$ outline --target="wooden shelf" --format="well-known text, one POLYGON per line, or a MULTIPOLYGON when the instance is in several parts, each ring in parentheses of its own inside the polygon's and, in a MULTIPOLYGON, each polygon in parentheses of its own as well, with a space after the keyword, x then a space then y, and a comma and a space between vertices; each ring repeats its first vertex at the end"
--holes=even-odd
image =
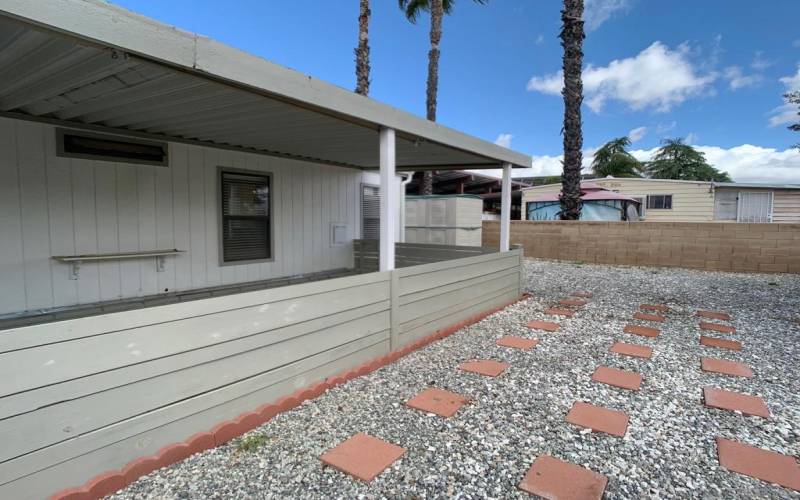
POLYGON ((162 250, 156 250, 129 252, 106 253, 57 256, 50 257, 57 261, 71 265, 70 279, 77 280, 79 277, 80 263, 85 262, 115 260, 136 259, 154 257, 156 258, 156 267, 158 272, 164 271, 165 262, 165 258, 169 256, 174 256, 185 252, 186 251, 175 249, 166 249, 162 250))
POLYGON ((71 256, 52 256, 52 259, 65 263, 87 261, 114 260, 151 257, 156 257, 174 255, 185 252, 177 249, 169 249, 167 250, 159 250, 130 252, 108 253, 73 255, 71 256))

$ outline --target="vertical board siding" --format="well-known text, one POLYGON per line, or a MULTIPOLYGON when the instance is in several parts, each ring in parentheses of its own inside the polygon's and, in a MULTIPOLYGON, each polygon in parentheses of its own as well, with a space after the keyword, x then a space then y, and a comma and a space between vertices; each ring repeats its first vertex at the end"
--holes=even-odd
POLYGON ((55 127, 45 124, 0 118, 0 242, 0 314, 14 313, 266 279, 352 266, 352 245, 331 246, 330 223, 346 222, 351 238, 357 235, 358 214, 353 205, 362 174, 358 171, 246 153, 174 143, 169 145, 170 164, 168 168, 145 165, 63 158, 56 156, 55 127), (273 260, 269 262, 219 266, 218 166, 272 173, 273 260), (82 262, 79 280, 70 280, 70 266, 52 260, 51 256, 160 249, 181 249, 187 253, 166 259, 164 272, 158 272, 155 258, 123 261, 82 262))
POLYGON ((21 264, 24 260, 19 174, 17 160, 17 122, 0 119, 0 261, 0 312, 24 310, 27 306, 27 297, 24 268, 21 264))

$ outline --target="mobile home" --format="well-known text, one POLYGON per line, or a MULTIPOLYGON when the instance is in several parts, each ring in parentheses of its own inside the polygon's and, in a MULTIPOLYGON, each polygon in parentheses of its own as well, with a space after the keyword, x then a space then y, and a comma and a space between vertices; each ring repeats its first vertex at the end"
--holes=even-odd
MULTIPOLYGON (((741 222, 800 222, 800 184, 778 184, 722 183, 706 181, 691 181, 660 179, 608 177, 589 181, 595 185, 631 197, 640 203, 640 219, 650 221, 679 222, 701 222, 718 221, 741 222)), ((523 189, 523 214, 527 212, 526 206, 544 194, 559 193, 561 184, 548 184, 523 189)))
POLYGON ((508 248, 508 228, 511 168, 530 166, 530 157, 436 124, 205 38, 154 21, 97 0, 0 1, 0 342, 0 498, 41 498, 91 480, 132 474, 130 464, 298 389, 387 354, 474 315, 512 301, 520 295, 520 250, 508 248), (499 248, 397 244, 401 171, 500 168, 504 170, 504 234, 499 248), (376 240, 363 240, 363 186, 378 183, 378 221, 369 220, 376 240))

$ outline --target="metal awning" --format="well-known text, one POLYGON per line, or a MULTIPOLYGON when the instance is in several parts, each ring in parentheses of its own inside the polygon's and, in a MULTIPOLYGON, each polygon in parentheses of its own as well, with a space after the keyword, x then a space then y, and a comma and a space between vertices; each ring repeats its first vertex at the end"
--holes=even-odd
POLYGON ((0 0, 0 116, 39 120, 67 126, 223 147, 361 169, 378 169, 378 132, 383 126, 397 130, 397 170, 497 168, 507 163, 517 167, 530 167, 531 157, 462 133, 192 33, 185 32, 97 0, 0 0))

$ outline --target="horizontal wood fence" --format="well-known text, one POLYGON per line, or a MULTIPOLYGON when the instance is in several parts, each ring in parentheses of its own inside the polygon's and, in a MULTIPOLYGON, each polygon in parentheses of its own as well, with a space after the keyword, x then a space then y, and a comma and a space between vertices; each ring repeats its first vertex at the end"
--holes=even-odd
POLYGON ((177 442, 318 381, 384 355, 435 331, 520 296, 521 254, 519 249, 504 253, 491 253, 400 269, 391 272, 363 274, 322 281, 10 329, 0 330, 0 445, 0 498, 41 498, 66 487, 77 486, 101 472, 122 467, 135 458, 150 455, 166 445, 177 442))
MULTIPOLYGON (((715 271, 785 273, 800 273, 800 224, 770 223, 757 224, 753 223, 621 222, 511 221, 511 242, 522 246, 527 257, 592 263, 649 266, 681 267, 715 271)), ((492 221, 483 221, 483 244, 487 246, 496 245, 499 238, 499 223, 492 221)))

